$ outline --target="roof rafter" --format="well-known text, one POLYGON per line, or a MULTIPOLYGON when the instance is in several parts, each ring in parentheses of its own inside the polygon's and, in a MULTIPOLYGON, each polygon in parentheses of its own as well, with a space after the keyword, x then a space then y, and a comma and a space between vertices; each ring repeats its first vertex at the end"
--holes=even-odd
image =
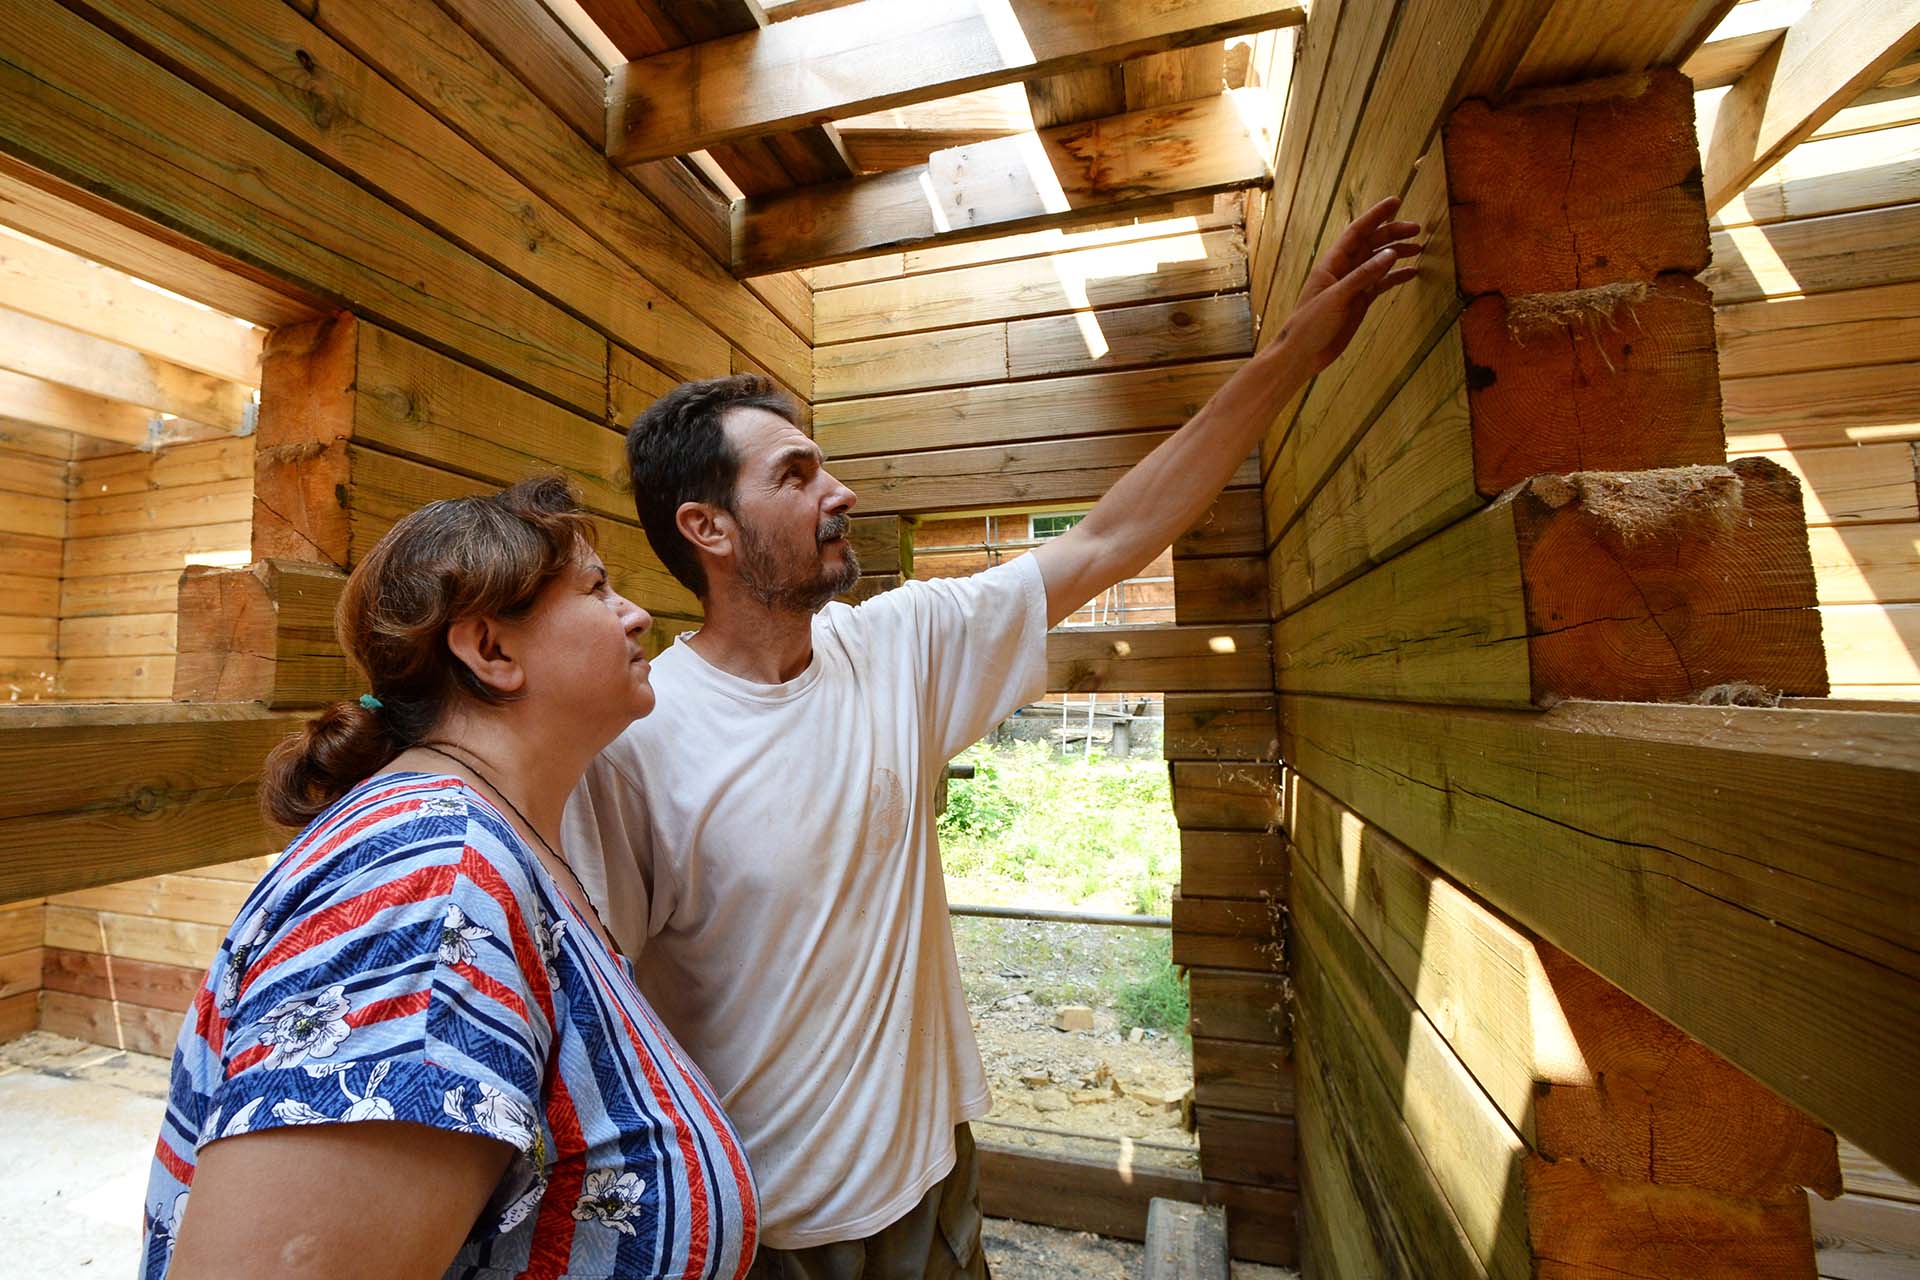
POLYGON ((1248 124, 1272 117, 1262 89, 1244 90, 996 139, 935 153, 924 166, 748 200, 736 206, 734 223, 735 271, 756 274, 839 261, 931 240, 949 243, 1157 212, 1179 200, 1267 184, 1271 140, 1248 124))
POLYGON ((232 433, 248 427, 253 396, 250 387, 203 373, 116 343, 0 306, 0 368, 138 408, 142 417, 157 413, 191 419, 232 433))
POLYGON ((867 1, 655 55, 614 70, 609 98, 608 155, 620 164, 637 163, 864 112, 1207 42, 1304 21, 1304 0, 1166 0, 1150 6, 1131 0, 926 0, 912 5, 867 1))
POLYGON ((1710 214, 1724 206, 1791 149, 1920 46, 1920 0, 1813 0, 1806 14, 1789 28, 1699 121, 1707 206, 1710 214))

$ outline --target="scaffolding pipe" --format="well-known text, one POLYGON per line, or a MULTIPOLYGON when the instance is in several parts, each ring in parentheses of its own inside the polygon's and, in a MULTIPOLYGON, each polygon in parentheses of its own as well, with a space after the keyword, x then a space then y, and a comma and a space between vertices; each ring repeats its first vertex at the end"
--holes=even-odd
POLYGON ((949 904, 949 913, 955 916, 1143 928, 1172 929, 1173 922, 1170 916, 1154 916, 966 904, 949 904))

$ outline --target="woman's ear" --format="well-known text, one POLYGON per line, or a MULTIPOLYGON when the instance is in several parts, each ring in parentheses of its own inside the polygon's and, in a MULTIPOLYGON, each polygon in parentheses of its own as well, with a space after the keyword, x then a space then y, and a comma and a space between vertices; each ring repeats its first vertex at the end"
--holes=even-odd
POLYGON ((676 524, 683 537, 698 550, 711 555, 720 556, 731 553, 735 525, 731 516, 722 509, 706 503, 689 501, 681 504, 676 512, 676 524))
POLYGON ((454 656, 466 666, 483 686, 502 694, 510 695, 520 692, 525 683, 525 671, 514 652, 504 628, 494 619, 486 617, 464 617, 453 623, 447 632, 447 643, 454 656))

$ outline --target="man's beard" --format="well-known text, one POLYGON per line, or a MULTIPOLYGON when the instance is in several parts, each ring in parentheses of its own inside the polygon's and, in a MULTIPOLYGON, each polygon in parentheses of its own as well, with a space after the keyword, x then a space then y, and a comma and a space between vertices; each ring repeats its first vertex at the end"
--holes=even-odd
POLYGON ((763 607, 786 612, 811 614, 854 585, 860 574, 858 559, 850 543, 844 549, 842 564, 830 568, 819 561, 818 548, 835 539, 846 537, 851 522, 845 514, 827 517, 818 528, 813 556, 796 556, 761 536, 753 525, 737 518, 742 538, 738 566, 741 583, 763 607))

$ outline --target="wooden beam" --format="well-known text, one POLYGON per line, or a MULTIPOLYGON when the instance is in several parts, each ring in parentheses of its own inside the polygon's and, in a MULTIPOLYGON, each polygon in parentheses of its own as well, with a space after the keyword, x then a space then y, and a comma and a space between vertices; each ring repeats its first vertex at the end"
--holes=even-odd
POLYGON ((1831 1196, 1841 1189, 1834 1137, 1767 1089, 1558 950, 1517 929, 1401 843, 1306 779, 1294 773, 1287 780, 1288 817, 1299 867, 1291 909, 1296 917, 1311 917, 1319 938, 1334 943, 1346 968, 1366 978, 1378 998, 1368 1007, 1403 1044, 1416 1018, 1429 1023, 1531 1150, 1549 1160, 1578 1159, 1611 1176, 1764 1199, 1807 1186, 1831 1196))
POLYGON ((1151 626, 1064 628, 1047 633, 1048 688, 1055 692, 1224 692, 1271 689, 1271 666, 1265 627, 1249 626, 1207 627, 1151 626))
POLYGON ((1042 1154, 982 1141, 978 1149, 981 1208, 989 1215, 1132 1240, 1145 1239, 1149 1203, 1155 1198, 1226 1206, 1230 1251, 1234 1257, 1286 1266, 1294 1262, 1293 1219, 1295 1196, 1290 1191, 1209 1181, 1191 1171, 1144 1167, 1121 1161, 1118 1152, 1106 1160, 1042 1154))
POLYGON ((10 781, 0 805, 0 903, 274 852, 286 837, 261 818, 255 794, 260 769, 269 749, 299 727, 300 720, 250 707, 169 705, 148 707, 0 707, 0 769, 10 781))
POLYGON ((1750 459, 1731 467, 1535 478, 1495 503, 1275 623, 1275 655, 1280 689, 1480 705, 1545 706, 1566 697, 1679 700, 1725 684, 1751 684, 1773 691, 1820 693, 1827 686, 1798 482, 1773 464, 1750 459))
POLYGON ((955 243, 1024 231, 1071 227, 1113 218, 1151 215, 1182 199, 1266 184, 1271 144, 1256 126, 1270 114, 1263 90, 1245 90, 1002 138, 933 154, 925 166, 747 200, 734 207, 734 268, 737 274, 753 275, 846 260, 905 245, 932 242, 955 243))
POLYGON ((1803 18, 1812 0, 1747 0, 1736 5, 1679 67, 1692 82, 1698 92, 1729 85, 1739 79, 1793 23, 1803 18))
POLYGON ((228 382, 257 387, 264 329, 199 307, 142 285, 132 277, 56 247, 23 237, 0 237, 0 293, 9 308, 228 382))
POLYGON ((253 418, 253 388, 218 378, 129 347, 0 306, 0 367, 99 397, 235 433, 249 429, 253 418))
POLYGON ((1122 0, 1021 0, 1011 4, 942 0, 911 6, 869 1, 661 54, 616 68, 609 89, 608 155, 623 164, 682 154, 736 138, 761 135, 810 123, 1138 56, 1303 21, 1300 0, 1175 0, 1145 8, 1122 0))
POLYGON ((330 567, 271 561, 239 569, 189 569, 181 579, 178 609, 179 627, 172 697, 179 702, 258 702, 273 708, 315 707, 352 697, 359 679, 336 638, 333 619, 346 575, 330 567))
POLYGON ((1880 712, 1568 703, 1544 713, 1437 709, 1348 698, 1282 697, 1282 748, 1290 765, 1536 935, 1566 952, 1835 1131, 1848 1134, 1904 1175, 1920 1172, 1920 1116, 1894 1102, 1920 1048, 1920 899, 1920 809, 1910 801, 1920 774, 1920 717, 1880 712), (1542 785, 1543 769, 1578 785, 1542 785))
POLYGON ((1703 180, 1709 213, 1718 211, 1803 139, 1920 46, 1920 0, 1877 0, 1864 5, 1843 0, 1814 0, 1809 8, 1728 91, 1711 118, 1701 122, 1703 180))
POLYGON ((231 434, 226 430, 183 419, 165 420, 150 410, 0 368, 0 419, 142 449, 178 441, 202 440, 231 434))

